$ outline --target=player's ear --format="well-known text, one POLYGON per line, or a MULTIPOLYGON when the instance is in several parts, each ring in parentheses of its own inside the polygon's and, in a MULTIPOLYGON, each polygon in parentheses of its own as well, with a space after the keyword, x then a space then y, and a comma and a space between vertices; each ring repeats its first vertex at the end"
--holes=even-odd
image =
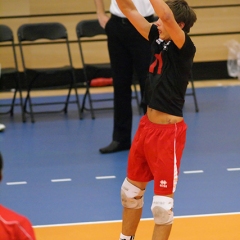
POLYGON ((182 22, 178 23, 178 24, 182 30, 184 28, 185 24, 184 22, 182 22))

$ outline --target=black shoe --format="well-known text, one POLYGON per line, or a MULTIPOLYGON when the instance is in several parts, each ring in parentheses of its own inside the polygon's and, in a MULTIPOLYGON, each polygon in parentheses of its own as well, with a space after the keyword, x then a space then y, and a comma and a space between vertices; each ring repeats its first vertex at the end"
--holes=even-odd
POLYGON ((123 144, 119 142, 115 141, 112 141, 108 146, 100 149, 99 150, 102 154, 111 153, 112 153, 125 150, 129 150, 130 148, 130 144, 123 144))

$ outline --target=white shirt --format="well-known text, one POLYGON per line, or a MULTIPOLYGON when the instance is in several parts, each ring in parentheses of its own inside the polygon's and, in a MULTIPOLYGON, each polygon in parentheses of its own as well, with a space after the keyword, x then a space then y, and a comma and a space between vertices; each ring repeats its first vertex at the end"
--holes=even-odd
MULTIPOLYGON (((152 6, 149 1, 150 0, 132 0, 137 9, 142 16, 146 17, 154 14, 154 10, 152 6)), ((117 3, 116 0, 111 0, 110 11, 110 13, 119 17, 121 17, 125 18, 125 16, 121 11, 119 8, 117 3)))

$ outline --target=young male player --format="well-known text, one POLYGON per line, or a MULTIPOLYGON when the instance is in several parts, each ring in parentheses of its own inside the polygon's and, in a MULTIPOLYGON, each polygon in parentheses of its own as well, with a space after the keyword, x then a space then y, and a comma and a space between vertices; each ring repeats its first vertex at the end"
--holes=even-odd
POLYGON ((143 198, 144 192, 149 181, 154 180, 154 195, 151 209, 153 214, 155 225, 152 237, 152 240, 167 240, 170 234, 173 221, 173 200, 178 178, 181 159, 185 144, 187 127, 184 121, 182 111, 184 103, 184 99, 196 49, 188 34, 196 19, 196 15, 185 0, 171 0, 167 1, 159 0, 149 0, 159 18, 155 25, 146 21, 139 13, 131 0, 117 0, 118 5, 121 10, 142 36, 149 40, 152 46, 152 59, 150 63, 148 79, 146 79, 145 94, 145 102, 147 105, 147 112, 141 119, 130 150, 128 162, 127 176, 122 185, 121 190, 121 196, 123 208, 123 213, 122 232, 120 236, 120 240, 133 240, 142 214, 142 208, 144 203, 143 198))

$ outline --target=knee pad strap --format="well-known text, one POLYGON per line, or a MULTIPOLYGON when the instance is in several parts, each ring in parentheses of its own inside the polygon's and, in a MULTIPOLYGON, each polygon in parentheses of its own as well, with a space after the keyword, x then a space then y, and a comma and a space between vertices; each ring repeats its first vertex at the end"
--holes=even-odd
POLYGON ((142 190, 139 188, 130 183, 127 179, 125 179, 122 185, 121 190, 121 199, 123 207, 129 208, 136 209, 142 208, 143 204, 144 204, 143 197, 145 190, 142 190))
POLYGON ((154 196, 153 198, 153 202, 151 208, 153 215, 155 223, 159 225, 167 225, 172 224, 173 220, 173 210, 172 212, 173 206, 173 199, 169 197, 161 196, 154 196))

